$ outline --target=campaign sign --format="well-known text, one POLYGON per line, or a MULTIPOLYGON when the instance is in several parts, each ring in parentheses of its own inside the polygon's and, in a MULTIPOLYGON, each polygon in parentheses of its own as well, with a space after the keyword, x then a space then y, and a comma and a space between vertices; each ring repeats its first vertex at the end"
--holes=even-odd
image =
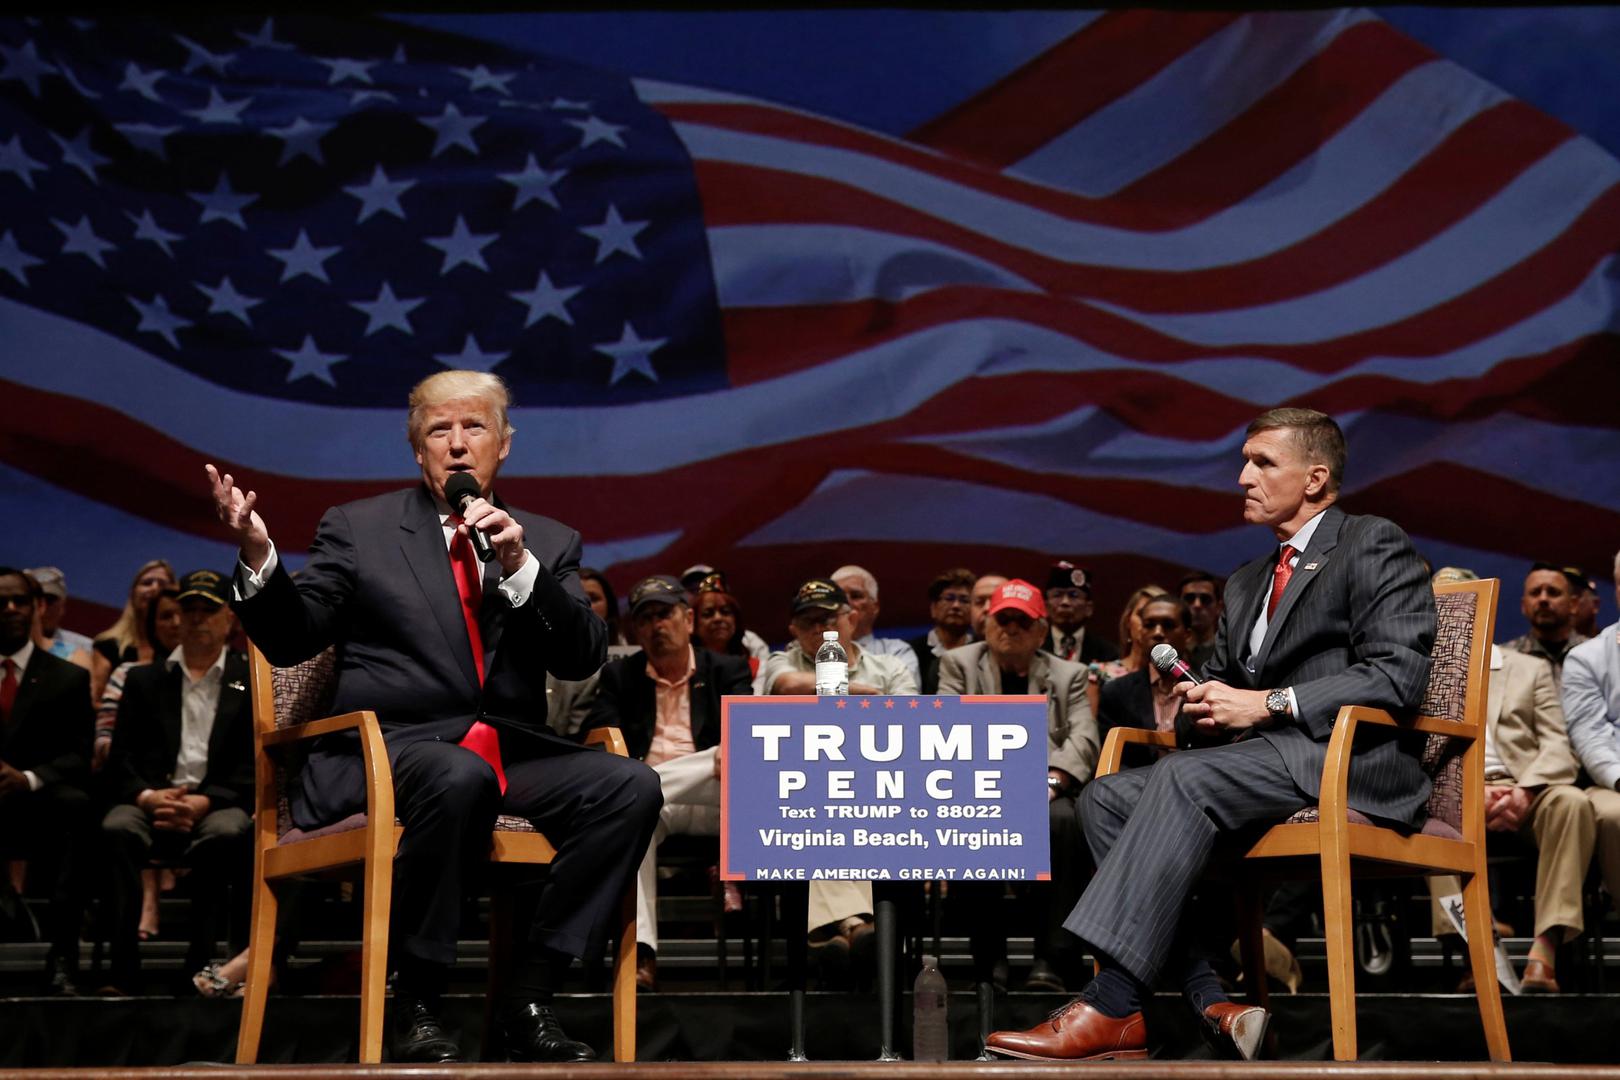
POLYGON ((721 872, 726 880, 1049 880, 1047 705, 1044 696, 903 696, 785 697, 726 697, 723 701, 721 872))

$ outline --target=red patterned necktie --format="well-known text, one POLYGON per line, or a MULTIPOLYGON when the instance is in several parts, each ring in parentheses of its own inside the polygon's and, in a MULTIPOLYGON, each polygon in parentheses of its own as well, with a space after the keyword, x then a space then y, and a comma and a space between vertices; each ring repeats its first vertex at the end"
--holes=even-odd
MULTIPOLYGON (((450 561, 480 685, 485 681, 484 652, 478 618, 482 590, 480 565, 476 559, 470 540, 466 534, 458 530, 453 536, 449 549, 450 561)), ((495 772, 503 796, 507 788, 507 781, 501 760, 498 733, 492 726, 481 720, 476 720, 459 745, 472 751, 489 763, 495 772)), ((460 516, 451 516, 447 523, 458 528, 462 523, 460 516)))
POLYGON ((1268 621, 1272 618, 1293 572, 1292 557, 1293 549, 1289 544, 1283 544, 1279 555, 1279 559, 1274 572, 1274 581, 1267 607, 1267 615, 1268 621))
POLYGON ((4 674, 0 681, 0 724, 8 720, 18 691, 18 682, 16 674, 17 666, 12 658, 6 658, 3 662, 4 674))

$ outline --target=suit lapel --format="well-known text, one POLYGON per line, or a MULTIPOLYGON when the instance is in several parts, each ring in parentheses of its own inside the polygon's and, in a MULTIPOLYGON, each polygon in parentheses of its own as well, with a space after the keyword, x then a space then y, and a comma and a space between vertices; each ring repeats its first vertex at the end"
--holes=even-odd
POLYGON ((183 723, 183 693, 186 675, 179 663, 170 671, 162 658, 155 663, 164 664, 164 676, 161 681, 161 696, 158 713, 165 745, 166 761, 172 774, 179 753, 183 723))
POLYGON ((453 657, 469 687, 476 693, 479 689, 478 678, 451 568, 437 509, 425 488, 418 486, 409 500, 401 521, 401 548, 422 592, 424 602, 443 634, 449 655, 453 657))
POLYGON ((8 716, 5 721, 4 738, 8 740, 20 728, 22 720, 40 693, 39 685, 42 679, 41 668, 45 666, 40 659, 44 652, 36 646, 27 666, 18 674, 17 693, 8 716))
POLYGON ((980 653, 978 664, 980 677, 981 693, 988 694, 1000 694, 1002 690, 1000 671, 987 646, 980 653))
POLYGON ((1028 673, 1028 693, 1046 695, 1049 689, 1050 669, 1046 654, 1038 651, 1031 660, 1028 673))
POLYGON ((710 721, 708 706, 709 696, 707 689, 712 673, 706 650, 694 646, 694 670, 690 678, 688 688, 690 711, 691 735, 695 746, 701 746, 700 735, 710 721))
POLYGON ((229 757, 227 746, 234 736, 233 729, 238 715, 246 700, 246 685, 247 670, 245 660, 228 652, 222 673, 219 697, 209 741, 207 772, 212 773, 216 763, 226 762, 229 757))
POLYGON ((1292 611, 1329 563, 1330 553, 1337 545, 1344 514, 1337 506, 1330 506, 1324 513, 1306 551, 1301 554, 1276 610, 1271 618, 1253 667, 1256 673, 1263 671, 1281 628, 1285 626, 1292 611))

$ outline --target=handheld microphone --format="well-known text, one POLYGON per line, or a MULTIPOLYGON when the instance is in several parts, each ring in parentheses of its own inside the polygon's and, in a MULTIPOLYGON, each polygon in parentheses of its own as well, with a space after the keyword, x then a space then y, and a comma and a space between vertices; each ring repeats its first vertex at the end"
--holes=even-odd
MULTIPOLYGON (((481 497, 479 484, 471 474, 466 472, 456 472, 448 478, 444 486, 445 499, 457 515, 464 516, 467 504, 481 497)), ((469 527, 468 531, 474 549, 480 562, 487 562, 494 558, 494 551, 488 535, 478 528, 469 527)))
POLYGON ((1157 670, 1163 675, 1179 681, 1189 681, 1195 684, 1201 684, 1201 680, 1180 656, 1174 646, 1167 643, 1157 644, 1151 651, 1150 659, 1157 670))

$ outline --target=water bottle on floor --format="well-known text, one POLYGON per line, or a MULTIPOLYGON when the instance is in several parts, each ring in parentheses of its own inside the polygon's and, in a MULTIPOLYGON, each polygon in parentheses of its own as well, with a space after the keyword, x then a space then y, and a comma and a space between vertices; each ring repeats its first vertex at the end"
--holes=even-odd
POLYGON ((913 1060, 940 1062, 947 1060, 949 1051, 949 1035, 947 1021, 948 986, 935 957, 926 955, 922 959, 922 968, 914 984, 913 1008, 913 1060))
POLYGON ((849 694, 848 659, 836 630, 823 631, 823 642, 815 655, 816 695, 821 696, 840 696, 849 694))

